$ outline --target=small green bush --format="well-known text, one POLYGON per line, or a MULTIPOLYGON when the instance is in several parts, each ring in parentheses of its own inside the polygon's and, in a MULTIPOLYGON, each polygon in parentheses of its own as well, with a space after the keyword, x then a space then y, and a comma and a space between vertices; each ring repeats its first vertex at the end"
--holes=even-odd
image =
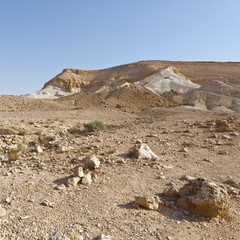
POLYGON ((18 159, 20 155, 25 154, 27 151, 28 146, 21 142, 9 148, 6 154, 7 155, 5 156, 9 158, 9 160, 14 161, 18 159))
POLYGON ((17 150, 23 154, 25 154, 27 152, 27 148, 28 148, 26 144, 25 146, 25 144, 21 142, 17 144, 17 150))
POLYGON ((91 123, 85 124, 84 123, 84 127, 88 132, 92 132, 97 130, 101 130, 105 128, 105 124, 101 121, 96 119, 96 120, 89 122, 91 123))

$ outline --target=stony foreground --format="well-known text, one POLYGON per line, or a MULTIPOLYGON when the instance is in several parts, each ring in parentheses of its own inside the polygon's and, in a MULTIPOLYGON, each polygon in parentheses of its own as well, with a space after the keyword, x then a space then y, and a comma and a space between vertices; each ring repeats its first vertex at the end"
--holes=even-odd
POLYGON ((70 110, 66 111, 2 111, 0 127, 0 174, 1 180, 0 239, 134 239, 169 239, 173 240, 184 239, 188 240, 233 239, 239 239, 240 234, 239 155, 239 134, 240 120, 237 114, 226 115, 200 111, 195 112, 172 109, 154 109, 135 114, 126 113, 120 109, 105 109, 70 110), (178 203, 178 197, 174 201, 174 188, 179 189, 184 199, 191 199, 182 188, 188 184, 186 176, 191 176, 195 179, 204 178, 221 187, 226 194, 229 218, 218 215, 218 208, 215 217, 200 215, 199 210, 194 212, 178 203), (135 203, 135 196, 153 196, 162 202, 154 210, 149 210, 135 203), (107 125, 106 129, 92 133, 84 132, 84 124, 94 119, 100 119, 107 125), (146 144, 151 151, 150 157, 141 157, 130 154, 136 143, 139 149, 141 143, 146 151, 146 144), (19 149, 16 154, 9 154, 15 148, 19 149))

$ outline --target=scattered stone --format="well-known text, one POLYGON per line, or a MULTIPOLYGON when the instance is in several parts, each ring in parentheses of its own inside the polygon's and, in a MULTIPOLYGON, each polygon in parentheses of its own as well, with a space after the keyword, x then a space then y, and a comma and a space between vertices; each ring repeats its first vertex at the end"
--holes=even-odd
POLYGON ((239 136, 239 134, 235 132, 230 132, 229 135, 232 136, 239 136))
POLYGON ((90 173, 86 174, 82 177, 82 179, 81 184, 86 185, 88 185, 92 183, 92 178, 90 173))
POLYGON ((71 227, 75 229, 80 233, 83 233, 84 232, 82 224, 74 223, 75 224, 70 224, 71 227))
POLYGON ((4 208, 0 207, 0 218, 6 216, 7 214, 6 210, 4 208))
POLYGON ((110 165, 113 164, 112 160, 108 159, 104 161, 106 162, 105 163, 110 165))
POLYGON ((96 156, 94 155, 90 157, 85 159, 84 166, 86 168, 90 170, 95 170, 93 169, 99 168, 100 164, 100 162, 96 156))
POLYGON ((58 232, 55 232, 50 238, 49 240, 69 240, 71 239, 58 232))
POLYGON ((102 240, 112 240, 111 236, 109 235, 107 235, 101 234, 101 236, 97 239, 102 240))
POLYGON ((216 141, 216 145, 223 145, 223 143, 221 141, 217 140, 216 141))
POLYGON ((141 139, 137 139, 136 142, 136 144, 142 144, 142 140, 141 139))
POLYGON ((181 208, 191 211, 192 213, 213 218, 218 216, 223 217, 228 217, 227 199, 228 195, 226 189, 217 185, 213 182, 207 179, 202 178, 198 178, 189 181, 189 183, 185 184, 178 192, 180 197, 177 202, 177 205, 181 208))
POLYGON ((118 159, 117 162, 119 164, 126 164, 126 161, 123 159, 118 159))
POLYGON ((45 206, 53 208, 54 207, 54 203, 46 199, 46 201, 45 199, 42 203, 43 206, 45 206))
POLYGON ((80 178, 84 176, 83 167, 77 166, 73 168, 72 171, 74 174, 74 176, 80 178))
POLYGON ((212 163, 213 161, 207 158, 205 158, 201 161, 210 162, 212 163))
POLYGON ((218 132, 230 132, 231 130, 229 125, 227 121, 228 120, 215 120, 215 125, 217 133, 218 132))
POLYGON ((65 146, 61 145, 58 145, 56 150, 60 153, 63 153, 69 151, 69 148, 65 146))
POLYGON ((208 143, 214 145, 218 143, 214 140, 209 140, 208 143))
POLYGON ((161 166, 161 168, 166 169, 172 169, 174 167, 171 165, 164 165, 160 164, 159 166, 161 166))
POLYGON ((222 150, 217 153, 220 155, 225 155, 229 153, 225 150, 222 150))
POLYGON ((164 189, 163 193, 164 197, 165 197, 172 200, 177 199, 179 197, 178 192, 178 190, 175 184, 170 184, 170 186, 164 189))
POLYGON ((135 204, 142 206, 150 210, 157 210, 159 208, 160 202, 159 198, 157 196, 153 195, 148 195, 150 196, 141 196, 143 197, 136 196, 135 199, 135 204))
POLYGON ((67 185, 68 187, 73 186, 77 186, 77 185, 80 181, 81 179, 78 177, 70 177, 67 181, 67 185))
POLYGON ((228 187, 227 190, 229 194, 238 195, 240 195, 240 190, 237 189, 233 187, 228 187))
POLYGON ((210 136, 210 138, 218 138, 218 135, 214 133, 213 132, 210 136))
POLYGON ((41 147, 40 146, 36 146, 35 151, 35 152, 40 153, 44 152, 43 151, 41 147))
POLYGON ((29 219, 29 216, 20 216, 21 221, 22 220, 29 219))
POLYGON ((169 134, 169 132, 165 130, 161 133, 164 134, 169 134))
POLYGON ((221 137, 224 139, 230 140, 231 138, 229 135, 225 134, 221 137))
POLYGON ((54 142, 56 138, 55 136, 40 136, 39 139, 40 144, 44 145, 45 147, 52 148, 54 146, 54 142))
POLYGON ((137 158, 140 159, 158 159, 158 156, 152 152, 152 151, 147 144, 134 144, 136 145, 132 148, 131 153, 132 156, 137 158))
POLYGON ((60 184, 59 186, 58 184, 56 188, 59 190, 65 190, 66 188, 67 187, 63 184, 60 184))
POLYGON ((230 185, 235 188, 239 188, 240 190, 240 182, 239 182, 236 180, 232 179, 228 179, 225 183, 229 184, 230 185))
POLYGON ((184 141, 182 145, 184 146, 188 146, 188 147, 192 145, 193 145, 193 143, 188 141, 184 141))
POLYGON ((188 152, 190 151, 186 148, 182 148, 179 152, 189 153, 188 152))
POLYGON ((79 163, 84 162, 85 158, 85 156, 80 156, 76 159, 73 160, 77 160, 75 161, 79 163))
POLYGON ((12 200, 9 196, 8 198, 5 199, 5 202, 8 204, 10 204, 12 200))
POLYGON ((155 169, 161 169, 162 168, 161 165, 157 164, 151 164, 152 168, 155 169))
POLYGON ((145 137, 155 138, 158 138, 158 135, 156 134, 150 134, 145 137))
POLYGON ((167 178, 163 175, 161 174, 156 178, 159 179, 165 179, 167 178))

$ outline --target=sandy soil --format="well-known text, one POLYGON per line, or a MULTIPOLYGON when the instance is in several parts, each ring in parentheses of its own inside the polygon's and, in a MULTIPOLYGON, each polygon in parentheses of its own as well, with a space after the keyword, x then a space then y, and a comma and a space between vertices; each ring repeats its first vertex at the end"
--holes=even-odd
MULTIPOLYGON (((107 104, 85 108, 70 108, 64 103, 45 101, 36 107, 36 103, 30 101, 21 105, 13 97, 10 102, 8 96, 8 103, 11 107, 1 104, 0 118, 0 129, 9 129, 13 131, 13 135, 0 135, 0 155, 4 155, 10 146, 20 142, 30 146, 33 141, 43 149, 43 153, 26 153, 20 156, 18 160, 12 161, 2 157, 0 169, 1 187, 1 207, 6 210, 6 215, 0 218, 0 239, 49 239, 54 232, 60 232, 73 239, 78 235, 86 239, 97 239, 101 234, 110 235, 112 239, 142 239, 146 240, 157 239, 188 240, 239 239, 240 233, 240 195, 229 194, 229 200, 230 210, 234 220, 230 222, 220 219, 212 219, 187 213, 181 209, 173 209, 163 206, 157 211, 147 210, 142 208, 138 209, 134 207, 134 197, 149 194, 155 194, 160 196, 170 181, 182 186, 185 182, 179 179, 184 175, 190 175, 194 177, 206 177, 215 182, 227 186, 224 182, 231 178, 239 181, 239 136, 230 136, 230 140, 223 137, 224 133, 215 132, 212 120, 219 119, 227 119, 232 131, 239 134, 240 119, 238 113, 222 114, 206 111, 183 110, 183 108, 155 108, 137 112, 138 108, 131 109, 117 108, 107 104), (94 171, 94 182, 88 186, 81 185, 59 189, 59 185, 64 184, 71 175, 71 169, 78 165, 77 157, 95 155, 102 161, 100 169, 94 171), (159 156, 159 160, 153 161, 130 158, 128 154, 138 138, 145 143, 159 156), (102 120, 109 128, 90 135, 79 133, 74 135, 69 133, 69 129, 73 128, 83 130, 83 124, 89 122, 94 119, 102 120), (44 200, 52 201, 53 207, 41 205, 44 200), (44 144, 45 137, 50 137, 51 143, 44 144), (220 155, 221 151, 226 151, 226 155, 220 155), (210 138, 214 132, 217 138, 210 138), (187 151, 180 151, 185 147, 187 151)), ((1 103, 6 101, 5 97, 1 95, 1 103)))

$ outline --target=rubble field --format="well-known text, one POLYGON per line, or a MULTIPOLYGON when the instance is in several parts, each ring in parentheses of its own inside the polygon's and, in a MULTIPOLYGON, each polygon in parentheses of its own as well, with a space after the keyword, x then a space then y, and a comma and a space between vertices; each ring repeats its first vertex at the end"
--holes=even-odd
POLYGON ((12 107, 0 110, 0 179, 1 183, 0 206, 0 240, 22 239, 79 240, 91 239, 152 240, 156 239, 185 240, 240 239, 240 189, 239 144, 240 124, 239 113, 221 113, 180 108, 154 108, 137 112, 103 105, 86 108, 68 108, 58 103, 45 104, 43 100, 40 100, 41 109, 34 109, 34 103, 28 103, 19 109, 14 107, 18 102, 18 98, 12 97, 8 102, 12 107), (90 132, 86 124, 97 119, 103 123, 103 127, 90 132))

